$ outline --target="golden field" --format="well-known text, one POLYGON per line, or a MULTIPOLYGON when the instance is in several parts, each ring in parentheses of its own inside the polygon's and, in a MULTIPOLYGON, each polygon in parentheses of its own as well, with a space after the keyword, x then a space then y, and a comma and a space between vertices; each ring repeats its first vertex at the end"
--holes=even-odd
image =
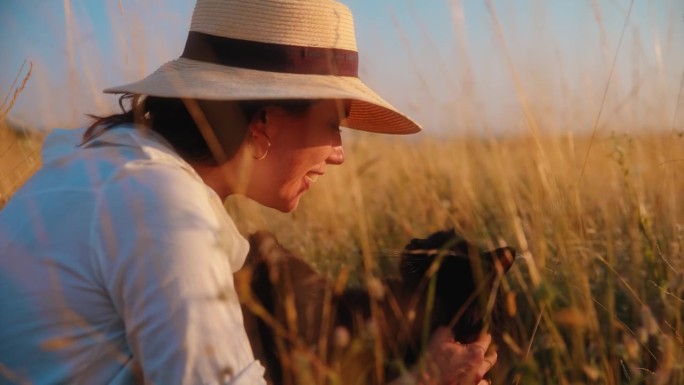
POLYGON ((333 276, 344 266, 363 266, 362 260, 382 269, 393 263, 384 259, 382 250, 400 248, 413 236, 423 237, 436 230, 454 226, 464 237, 488 249, 505 243, 516 248, 520 254, 504 284, 516 298, 517 310, 511 314, 510 339, 499 361, 494 383, 549 384, 681 384, 684 380, 684 342, 682 338, 684 313, 684 255, 682 249, 684 207, 681 197, 684 187, 684 136, 665 132, 639 135, 597 135, 592 144, 589 138, 570 135, 538 138, 484 139, 480 138, 397 140, 357 133, 347 146, 348 164, 330 171, 304 199, 296 214, 276 214, 239 199, 229 200, 228 209, 245 232, 264 228, 271 229, 284 244, 333 276))
MULTIPOLYGON (((362 284, 367 272, 381 274, 395 263, 383 251, 400 248, 411 238, 452 226, 462 235, 486 249, 508 243, 520 253, 503 284, 515 301, 506 330, 508 334, 494 376, 494 383, 547 384, 681 384, 684 380, 684 298, 684 203, 681 198, 684 187, 684 136, 674 132, 631 134, 598 133, 592 140, 588 136, 564 135, 546 137, 456 138, 389 138, 371 134, 345 132, 347 161, 342 167, 331 167, 306 196, 294 214, 280 214, 240 197, 229 198, 227 208, 245 234, 261 228, 273 231, 284 245, 313 263, 318 269, 334 278, 346 266, 362 284)), ((28 137, 11 143, 0 162, 3 182, 10 179, 7 167, 16 168, 16 179, 28 175, 37 163, 20 157, 34 154, 39 140, 28 137)), ((6 127, 2 136, 14 135, 6 127)))

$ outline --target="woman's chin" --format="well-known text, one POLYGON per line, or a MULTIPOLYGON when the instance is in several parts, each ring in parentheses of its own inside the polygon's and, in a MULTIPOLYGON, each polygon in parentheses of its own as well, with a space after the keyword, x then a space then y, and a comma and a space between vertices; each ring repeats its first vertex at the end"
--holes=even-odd
POLYGON ((295 198, 291 199, 285 199, 275 202, 271 204, 265 204, 266 206, 284 213, 289 213, 293 211, 298 207, 300 199, 300 195, 295 198))
POLYGON ((289 213, 292 212, 298 207, 300 198, 297 198, 297 199, 291 202, 286 206, 285 206, 283 210, 279 210, 285 213, 289 213))
POLYGON ((282 192, 278 194, 245 194, 245 196, 258 203, 263 206, 285 213, 293 212, 298 207, 300 199, 304 191, 299 191, 290 193, 282 192))

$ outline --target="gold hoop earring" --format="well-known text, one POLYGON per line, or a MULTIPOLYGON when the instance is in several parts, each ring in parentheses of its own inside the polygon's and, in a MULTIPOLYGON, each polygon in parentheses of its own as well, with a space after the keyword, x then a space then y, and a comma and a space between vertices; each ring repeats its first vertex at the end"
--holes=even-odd
POLYGON ((259 155, 254 152, 254 143, 256 139, 256 135, 252 132, 250 137, 250 141, 249 150, 252 156, 255 160, 263 160, 267 155, 271 146, 271 143, 269 137, 264 134, 265 139, 266 137, 266 149, 262 155, 259 155))

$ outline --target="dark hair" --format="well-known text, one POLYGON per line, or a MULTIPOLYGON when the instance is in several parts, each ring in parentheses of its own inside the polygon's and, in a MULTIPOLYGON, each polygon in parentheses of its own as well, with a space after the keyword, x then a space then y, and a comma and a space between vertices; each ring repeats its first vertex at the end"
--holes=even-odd
MULTIPOLYGON (((173 146, 182 158, 189 161, 199 162, 208 165, 217 165, 218 163, 206 142, 195 120, 189 111, 185 100, 178 98, 171 98, 130 94, 124 94, 118 99, 122 113, 105 116, 87 115, 95 120, 88 128, 83 136, 83 143, 95 138, 103 132, 127 124, 142 124, 160 135, 173 146), (127 101, 129 106, 124 106, 127 101)), ((262 109, 267 106, 277 106, 282 108, 292 115, 304 114, 315 101, 294 99, 292 100, 271 100, 239 101, 238 106, 244 117, 246 122, 251 122, 262 109)), ((241 132, 236 132, 229 137, 233 143, 226 143, 229 150, 225 155, 229 159, 234 156, 247 130, 246 125, 241 132)))

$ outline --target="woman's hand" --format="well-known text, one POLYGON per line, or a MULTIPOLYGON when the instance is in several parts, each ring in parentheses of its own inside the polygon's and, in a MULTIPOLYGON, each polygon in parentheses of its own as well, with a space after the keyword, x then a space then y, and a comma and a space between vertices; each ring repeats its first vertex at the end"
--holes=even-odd
POLYGON ((469 344, 462 344, 454 341, 450 330, 442 327, 436 330, 432 336, 428 347, 426 364, 423 371, 416 376, 417 383, 421 385, 484 385, 489 384, 490 380, 483 380, 484 376, 492 367, 498 358, 496 352, 487 353, 492 337, 488 334, 483 336, 479 339, 469 344))

